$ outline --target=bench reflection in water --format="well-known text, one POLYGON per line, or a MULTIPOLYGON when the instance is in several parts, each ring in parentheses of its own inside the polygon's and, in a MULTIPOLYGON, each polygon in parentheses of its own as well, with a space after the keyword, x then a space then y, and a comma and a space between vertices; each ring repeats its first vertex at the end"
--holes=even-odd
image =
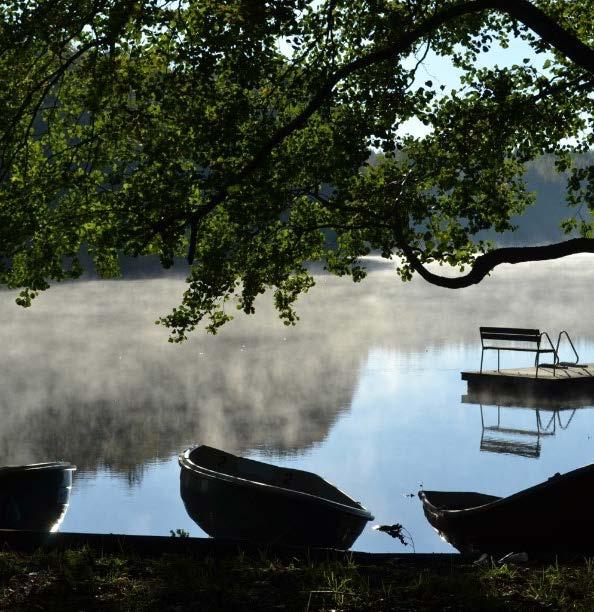
POLYGON ((555 436, 558 428, 563 431, 569 427, 578 409, 592 406, 592 399, 557 400, 551 399, 546 400, 520 395, 506 395, 483 392, 462 396, 462 403, 478 405, 480 409, 481 428, 480 451, 515 455, 530 458, 540 458, 543 439, 555 436), (527 425, 527 413, 533 413, 531 424, 527 425))

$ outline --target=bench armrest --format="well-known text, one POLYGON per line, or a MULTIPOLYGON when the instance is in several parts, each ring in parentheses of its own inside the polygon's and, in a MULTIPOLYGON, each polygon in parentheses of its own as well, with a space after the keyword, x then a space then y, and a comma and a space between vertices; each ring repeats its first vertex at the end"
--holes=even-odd
POLYGON ((558 362, 558 356, 556 348, 555 348, 550 337, 546 331, 542 331, 540 335, 539 349, 540 347, 540 343, 542 342, 543 338, 547 339, 550 346, 554 355, 555 362, 558 362))

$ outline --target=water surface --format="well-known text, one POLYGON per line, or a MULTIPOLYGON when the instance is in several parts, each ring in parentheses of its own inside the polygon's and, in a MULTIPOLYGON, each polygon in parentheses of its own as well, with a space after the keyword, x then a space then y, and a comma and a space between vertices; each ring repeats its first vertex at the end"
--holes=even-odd
MULTIPOLYGON (((160 278, 131 281, 88 281, 55 286, 27 311, 15 306, 12 292, 0 292, 3 322, 0 328, 0 416, 0 465, 64 458, 78 465, 69 510, 61 530, 165 535, 180 527, 197 536, 204 534, 187 516, 180 497, 177 453, 189 446, 204 443, 248 456, 317 472, 360 501, 376 516, 374 523, 401 523, 410 531, 417 551, 452 551, 426 523, 416 494, 419 489, 471 490, 503 496, 594 460, 594 402, 556 413, 532 408, 484 406, 461 401, 466 392, 459 371, 477 368, 480 360, 479 325, 540 327, 555 335, 566 328, 576 340, 582 361, 594 362, 594 311, 593 306, 594 257, 578 256, 555 262, 503 267, 478 286, 455 292, 434 287, 420 280, 403 285, 390 265, 370 257, 368 279, 360 284, 319 274, 317 286, 297 305, 301 320, 295 329, 282 326, 265 295, 260 300, 255 317, 240 316, 214 338, 197 332, 182 346, 168 344, 167 330, 152 323, 177 303, 185 284, 177 278, 160 278)), ((405 550, 399 542, 367 528, 354 546, 360 550, 405 550)), ((531 354, 504 353, 501 366, 530 364, 531 354)), ((495 354, 486 353, 486 365, 495 364, 495 354)))

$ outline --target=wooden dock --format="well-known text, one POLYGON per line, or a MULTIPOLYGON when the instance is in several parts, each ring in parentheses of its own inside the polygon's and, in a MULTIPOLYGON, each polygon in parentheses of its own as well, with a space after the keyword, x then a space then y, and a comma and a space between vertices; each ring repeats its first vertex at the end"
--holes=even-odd
POLYGON ((573 365, 555 367, 539 367, 537 378, 535 368, 517 368, 496 370, 470 371, 461 372, 461 379, 467 381, 469 394, 476 395, 487 392, 502 395, 526 395, 554 399, 562 399, 573 398, 585 401, 591 399, 594 405, 594 364, 573 365))

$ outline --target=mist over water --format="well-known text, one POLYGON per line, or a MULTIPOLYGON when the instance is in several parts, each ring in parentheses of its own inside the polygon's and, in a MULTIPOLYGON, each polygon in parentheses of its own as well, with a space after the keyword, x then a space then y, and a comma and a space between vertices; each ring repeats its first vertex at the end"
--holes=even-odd
MULTIPOLYGON (((413 535, 417 551, 450 550, 425 523, 416 493, 419 488, 471 490, 504 495, 594 459, 594 411, 587 405, 560 415, 513 407, 501 408, 498 415, 516 429, 548 430, 541 435, 525 434, 518 448, 538 448, 530 456, 487 450, 499 447, 484 443, 484 422, 497 418, 497 406, 483 406, 483 424, 479 406, 460 402, 466 390, 458 372, 478 368, 480 358, 479 325, 538 327, 555 337, 562 328, 570 331, 583 361, 594 362, 593 256, 576 256, 559 261, 502 267, 478 286, 456 291, 437 288, 419 280, 404 284, 397 278, 392 265, 378 258, 368 257, 369 277, 361 284, 319 273, 316 287, 296 305, 301 319, 294 329, 281 325, 268 296, 261 296, 254 316, 240 314, 215 337, 196 332, 182 346, 167 343, 168 331, 153 321, 177 304, 186 285, 179 277, 113 281, 86 281, 54 286, 27 310, 14 305, 14 292, 1 291, 0 360, 0 465, 62 459, 78 465, 69 511, 61 530, 168 534, 170 529, 183 528, 198 536, 202 533, 187 516, 179 497, 177 454, 188 446, 203 443, 273 462, 316 471, 360 501, 376 515, 377 522, 402 522, 413 535)), ((368 528, 355 545, 356 550, 404 550, 400 544, 368 528)), ((531 355, 502 354, 502 365, 530 365, 531 355)), ((493 367, 495 356, 486 354, 486 367, 493 367)))

